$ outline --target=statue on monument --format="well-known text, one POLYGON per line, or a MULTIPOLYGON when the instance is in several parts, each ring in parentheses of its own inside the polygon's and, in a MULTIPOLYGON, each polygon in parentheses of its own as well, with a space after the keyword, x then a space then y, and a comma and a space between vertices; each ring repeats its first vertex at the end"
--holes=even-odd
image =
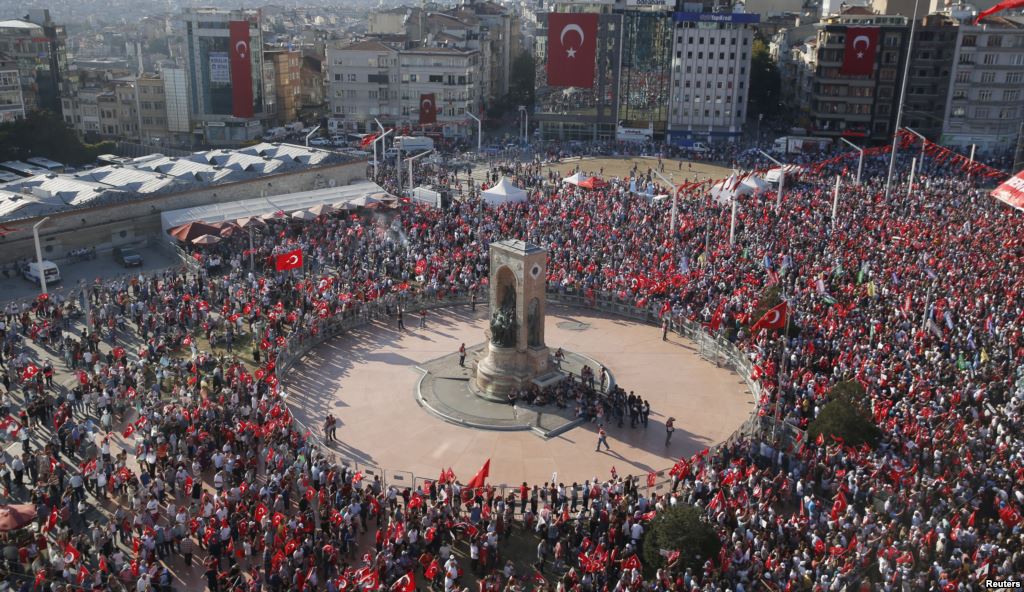
POLYGON ((528 341, 528 346, 537 346, 542 345, 540 321, 539 300, 534 297, 530 302, 527 317, 528 341))
POLYGON ((514 347, 516 343, 517 326, 516 311, 516 298, 514 286, 510 284, 505 286, 505 291, 499 308, 492 313, 491 324, 491 340, 493 344, 502 347, 514 347))

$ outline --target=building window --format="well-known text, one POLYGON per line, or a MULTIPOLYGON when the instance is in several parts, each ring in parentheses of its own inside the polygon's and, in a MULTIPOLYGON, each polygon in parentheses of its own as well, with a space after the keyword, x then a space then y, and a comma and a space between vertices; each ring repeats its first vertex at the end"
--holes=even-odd
POLYGON ((993 65, 998 62, 998 58, 997 54, 987 53, 983 57, 983 64, 988 65, 993 65))
POLYGON ((1019 90, 1003 90, 1003 101, 1007 102, 1011 102, 1019 100, 1019 90))
POLYGON ((990 84, 995 82, 995 72, 983 72, 981 75, 981 82, 986 84, 990 84))
POLYGON ((970 72, 965 71, 961 71, 957 73, 956 82, 961 83, 966 83, 970 82, 970 72))
POLYGON ((976 46, 976 35, 964 35, 962 42, 962 47, 972 47, 976 46))
POLYGON ((978 93, 978 100, 980 101, 987 102, 991 100, 992 94, 991 90, 980 90, 978 93))
POLYGON ((1002 46, 1002 36, 998 35, 990 35, 987 40, 987 47, 992 47, 997 48, 1002 46))
POLYGON ((1021 72, 1013 72, 1011 73, 1007 73, 1006 78, 1006 83, 1011 84, 1019 84, 1024 76, 1021 72))
POLYGON ((974 117, 980 119, 987 119, 989 116, 989 108, 975 108, 974 113, 974 117))

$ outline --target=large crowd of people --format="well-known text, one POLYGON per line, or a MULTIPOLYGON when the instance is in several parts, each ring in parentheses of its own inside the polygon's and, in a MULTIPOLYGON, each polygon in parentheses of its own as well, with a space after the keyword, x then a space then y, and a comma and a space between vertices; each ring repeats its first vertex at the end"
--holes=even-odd
MULTIPOLYGON (((1022 402, 1022 216, 989 197, 979 180, 934 161, 911 188, 903 181, 885 198, 885 157, 867 160, 862 186, 845 180, 834 219, 831 187, 846 163, 835 163, 790 181, 779 209, 773 194, 743 196, 731 245, 730 209, 701 193, 683 192, 675 233, 670 229, 668 204, 629 192, 630 178, 593 191, 564 185, 538 161, 494 163, 494 169, 532 192, 528 203, 489 208, 478 199, 479 185, 439 165, 419 172, 460 195, 448 210, 408 204, 299 222, 284 217, 260 223, 254 245, 245 231, 193 253, 226 261, 218 275, 199 266, 92 284, 80 299, 57 296, 5 307, 0 334, 4 388, 0 401, 7 452, 0 474, 6 499, 35 506, 34 527, 3 542, 7 582, 19 590, 168 590, 205 584, 211 590, 463 590, 475 579, 480 590, 790 590, 970 590, 1024 573, 1022 402), (836 437, 783 446, 765 437, 741 439, 685 459, 671 460, 672 491, 656 495, 634 476, 529 486, 503 495, 490 486, 468 487, 449 470, 411 491, 331 462, 322 440, 292 419, 276 370, 281 351, 344 317, 397 314, 411 297, 443 299, 486 289, 488 243, 510 236, 547 246, 549 289, 646 307, 654 316, 705 323, 749 356, 764 392, 758 410, 800 430, 816 418, 832 385, 858 381, 881 439, 877 446, 850 446, 836 437), (695 505, 719 535, 723 551, 698 563, 671 551, 663 569, 646 573, 636 558, 651 520, 671 505, 695 505), (796 333, 750 332, 751 316, 769 287, 786 299, 796 333), (510 537, 529 537, 537 547, 532 568, 514 564, 506 553, 510 537), (275 272, 273 255, 302 248, 306 264, 301 270, 275 272)), ((605 423, 647 421, 641 397, 619 393, 607 405, 587 408, 605 423)), ((593 401, 582 383, 550 395, 568 406, 593 401)), ((650 170, 634 174, 656 184, 650 170)), ((395 187, 386 171, 378 181, 395 187)), ((752 166, 735 152, 737 166, 752 166)))

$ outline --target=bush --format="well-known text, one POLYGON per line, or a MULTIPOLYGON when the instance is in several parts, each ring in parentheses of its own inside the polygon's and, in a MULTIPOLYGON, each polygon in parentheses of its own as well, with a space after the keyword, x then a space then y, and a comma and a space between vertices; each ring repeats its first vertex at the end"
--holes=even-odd
POLYGON ((661 551, 680 551, 679 569, 690 567, 698 571, 709 558, 717 559, 721 544, 717 534, 712 526, 702 519, 702 512, 697 507, 686 505, 679 505, 657 515, 649 525, 649 531, 644 539, 643 548, 644 564, 647 569, 652 570, 665 566, 666 558, 662 556, 661 551))
POLYGON ((851 446, 857 446, 866 443, 873 448, 877 446, 882 436, 881 430, 862 412, 858 409, 854 402, 844 396, 830 401, 823 407, 818 416, 809 424, 807 432, 810 441, 816 441, 820 434, 828 443, 833 435, 842 438, 845 444, 851 446))

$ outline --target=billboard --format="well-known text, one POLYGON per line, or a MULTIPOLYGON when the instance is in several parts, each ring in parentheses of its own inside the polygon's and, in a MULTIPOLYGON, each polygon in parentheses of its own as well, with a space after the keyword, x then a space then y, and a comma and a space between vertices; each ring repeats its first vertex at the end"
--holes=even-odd
POLYGON ((210 67, 209 78, 211 83, 229 84, 231 82, 229 60, 229 56, 227 52, 210 52, 209 57, 209 69, 210 67))

